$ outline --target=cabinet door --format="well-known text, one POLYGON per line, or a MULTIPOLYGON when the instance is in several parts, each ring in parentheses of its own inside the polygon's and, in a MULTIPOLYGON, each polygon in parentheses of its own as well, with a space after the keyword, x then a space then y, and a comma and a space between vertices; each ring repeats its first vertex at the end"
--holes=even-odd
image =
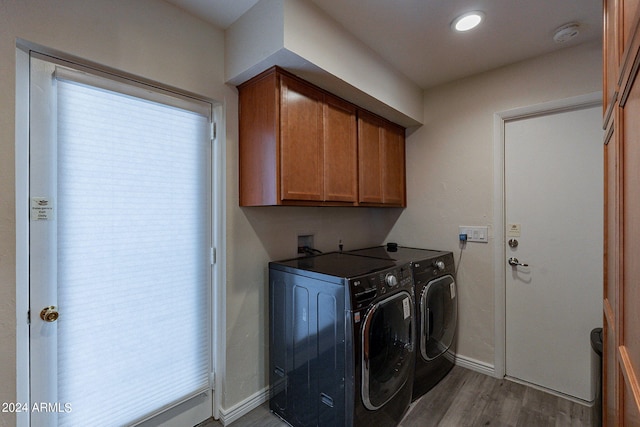
MULTIPOLYGON (((603 426, 615 426, 616 398, 615 392, 617 370, 615 337, 616 337, 617 290, 620 286, 619 273, 619 262, 617 251, 620 234, 619 196, 618 192, 619 184, 619 140, 614 126, 611 122, 606 136, 604 148, 604 199, 605 203, 604 216, 605 223, 604 234, 604 277, 603 306, 604 316, 603 320, 604 342, 602 373, 603 377, 603 401, 602 406, 603 426)), ((615 108, 614 114, 619 110, 615 108)))
POLYGON ((278 203, 277 167, 278 163, 277 132, 277 108, 279 96, 276 92, 277 78, 273 71, 262 75, 239 87, 239 198, 240 206, 250 206, 273 205, 278 203))
POLYGON ((281 200, 300 200, 323 201, 323 93, 314 88, 282 74, 281 78, 280 143, 280 158, 281 200))
POLYGON ((383 120, 359 110, 358 115, 358 154, 359 176, 359 203, 383 203, 382 166, 383 120))
POLYGON ((640 194, 637 189, 640 185, 640 124, 637 119, 640 114, 640 81, 639 77, 640 51, 640 0, 607 0, 605 4, 605 72, 604 93, 609 99, 610 85, 618 83, 619 96, 610 100, 611 110, 605 149, 605 234, 604 333, 604 423, 605 427, 622 426, 640 426, 640 400, 638 396, 640 385, 640 319, 638 308, 640 301, 640 256, 640 241, 636 238, 640 233, 640 194), (611 38, 620 43, 620 48, 616 50, 622 54, 619 64, 609 58, 608 47, 614 43, 611 38), (619 16, 615 25, 607 24, 612 3, 619 16), (616 77, 611 84, 610 75, 616 77))
MULTIPOLYGON (((640 387, 640 310, 638 310, 640 303, 640 241, 640 191, 640 123, 637 119, 640 115, 640 81, 638 74, 634 71, 628 91, 629 95, 622 108, 619 120, 616 124, 622 133, 619 148, 621 157, 620 186, 620 207, 622 234, 619 244, 619 254, 622 264, 621 280, 617 293, 617 361, 619 365, 618 385, 618 413, 620 417, 615 425, 630 426, 640 426, 640 403, 636 394, 640 387)), ((640 31, 635 36, 640 39, 640 31)))
POLYGON ((405 143, 404 128, 390 123, 386 123, 384 129, 382 170, 383 188, 383 203, 392 205, 405 206, 405 143))
POLYGON ((329 201, 355 202, 357 189, 357 144, 356 111, 355 106, 337 98, 325 95, 324 116, 324 200, 329 201))
POLYGON ((359 183, 359 203, 367 203, 400 206, 405 206, 405 140, 403 128, 365 112, 359 110, 358 127, 359 183))

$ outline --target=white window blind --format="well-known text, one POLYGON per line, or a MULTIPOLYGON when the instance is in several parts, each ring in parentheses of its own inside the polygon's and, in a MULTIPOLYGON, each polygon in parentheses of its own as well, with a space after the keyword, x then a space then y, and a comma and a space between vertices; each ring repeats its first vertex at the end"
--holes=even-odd
POLYGON ((72 403, 72 411, 59 415, 59 426, 109 426, 128 425, 192 397, 209 388, 210 358, 210 260, 210 129, 208 116, 192 111, 58 77, 58 125, 57 210, 58 302, 61 315, 58 321, 58 401, 72 403))

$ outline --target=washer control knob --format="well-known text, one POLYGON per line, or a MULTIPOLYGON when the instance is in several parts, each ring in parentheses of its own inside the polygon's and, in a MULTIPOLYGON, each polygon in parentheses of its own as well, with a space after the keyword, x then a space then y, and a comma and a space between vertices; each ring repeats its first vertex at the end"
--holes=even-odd
POLYGON ((393 274, 392 273, 388 273, 385 277, 385 283, 390 287, 396 286, 398 283, 397 277, 393 274))
POLYGON ((434 265, 437 269, 441 271, 445 269, 445 263, 442 261, 438 261, 434 263, 434 265))

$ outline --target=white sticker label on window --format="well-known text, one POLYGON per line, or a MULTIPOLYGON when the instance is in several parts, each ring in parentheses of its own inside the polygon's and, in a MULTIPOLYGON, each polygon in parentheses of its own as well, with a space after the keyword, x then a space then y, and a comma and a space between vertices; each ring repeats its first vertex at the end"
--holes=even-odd
POLYGON ((31 220, 37 221, 40 220, 52 220, 54 216, 54 211, 53 200, 49 198, 43 197, 31 197, 31 220))
POLYGON ((405 298, 403 301, 403 304, 404 318, 407 319, 411 316, 410 303, 410 302, 409 298, 405 298))

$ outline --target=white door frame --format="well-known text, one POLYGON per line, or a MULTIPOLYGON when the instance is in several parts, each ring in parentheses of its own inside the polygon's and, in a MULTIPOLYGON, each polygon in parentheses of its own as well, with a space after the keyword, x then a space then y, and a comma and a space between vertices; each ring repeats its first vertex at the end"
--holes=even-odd
MULTIPOLYGON (((29 51, 18 47, 16 51, 16 80, 15 143, 15 159, 16 247, 16 401, 22 404, 30 402, 29 341, 29 326, 27 314, 29 310, 29 216, 28 212, 29 200, 29 172, 28 168, 29 160, 29 51)), ((16 426, 21 427, 29 427, 30 423, 29 412, 17 412, 16 417, 16 426)))
POLYGON ((506 288, 505 265, 506 256, 505 233, 505 143, 504 130, 506 122, 533 116, 546 115, 553 113, 600 105, 602 101, 602 91, 582 95, 498 112, 494 114, 494 247, 494 312, 495 330, 494 353, 494 373, 496 378, 504 378, 505 374, 506 342, 505 322, 506 314, 506 288))
MULTIPOLYGON (((29 329, 28 315, 29 305, 29 88, 30 51, 34 50, 61 59, 75 62, 75 58, 66 58, 63 54, 19 39, 16 48, 15 173, 16 239, 16 403, 30 404, 29 329)), ((213 388, 213 406, 212 410, 214 418, 219 419, 222 400, 222 388, 225 378, 226 356, 226 167, 226 117, 224 104, 209 100, 213 106, 213 119, 217 126, 212 153, 212 189, 213 193, 212 244, 216 250, 216 260, 212 273, 211 307, 212 311, 212 365, 215 376, 212 380, 213 388)), ((30 427, 30 412, 17 412, 16 417, 16 427, 30 427)))

